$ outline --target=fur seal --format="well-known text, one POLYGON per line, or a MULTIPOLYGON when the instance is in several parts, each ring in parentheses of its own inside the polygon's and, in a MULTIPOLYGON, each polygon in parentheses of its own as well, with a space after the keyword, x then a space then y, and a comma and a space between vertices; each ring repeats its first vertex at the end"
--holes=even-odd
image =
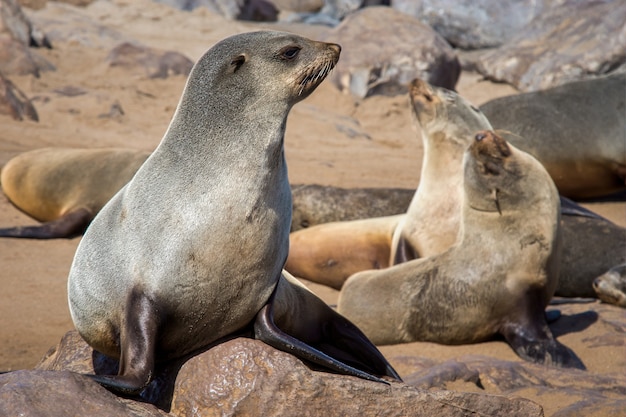
POLYGON ((313 184, 293 184, 292 188, 293 200, 293 211, 291 232, 310 227, 319 224, 334 222, 396 215, 405 213, 408 206, 415 192, 415 189, 399 188, 346 188, 313 184))
POLYGON ((533 155, 546 167, 562 195, 575 200, 596 198, 626 191, 626 149, 625 145, 626 119, 626 73, 616 73, 608 76, 569 83, 549 89, 499 98, 483 104, 480 108, 490 121, 494 128, 504 130, 503 135, 509 142, 533 155))
POLYGON ((111 197, 125 185, 149 156, 149 152, 117 148, 94 149, 58 148, 43 148, 25 152, 9 160, 0 173, 0 181, 3 190, 10 202, 20 210, 37 220, 44 223, 40 225, 4 228, 0 229, 0 237, 32 238, 37 239, 70 238, 82 235, 90 222, 111 197))
POLYGON ((391 344, 415 341, 428 341, 447 344, 459 344, 485 341, 500 333, 520 357, 533 362, 564 367, 584 368, 582 362, 567 348, 555 340, 546 322, 544 310, 552 296, 558 280, 560 245, 559 219, 560 213, 558 192, 548 173, 535 158, 515 148, 491 131, 484 131, 476 134, 464 157, 464 175, 461 229, 457 243, 441 254, 402 263, 386 269, 359 272, 348 279, 340 292, 338 311, 354 322, 375 344, 391 344))
POLYGON ((626 263, 615 267, 614 267, 594 280, 593 287, 599 299, 607 303, 626 308, 626 263))
MULTIPOLYGON (((460 211, 463 178, 461 160, 464 150, 469 146, 473 131, 491 129, 491 124, 480 110, 456 93, 443 88, 433 86, 421 80, 415 80, 408 86, 413 116, 420 125, 424 144, 424 158, 420 183, 404 217, 399 220, 393 236, 390 265, 419 257, 426 257, 443 252, 456 241, 460 225, 460 211)), ((592 285, 594 279, 616 265, 626 262, 626 229, 617 225, 570 200, 561 196, 561 223, 563 235, 563 252, 560 277, 556 295, 566 297, 597 297, 592 285)), ((368 236, 374 243, 388 239, 387 231, 380 228, 379 220, 372 219, 370 225, 367 220, 315 226, 292 233, 292 243, 286 269, 293 268, 296 276, 338 288, 352 274, 372 266, 353 255, 361 251, 371 251, 363 237, 368 236), (333 235, 333 230, 341 230, 341 240, 333 235), (383 235, 373 234, 378 229, 383 235)), ((318 207, 325 203, 318 201, 318 207)))
POLYGON ((339 45, 312 41, 289 33, 266 31, 240 34, 222 40, 207 51, 194 65, 171 123, 159 145, 127 185, 110 200, 91 223, 79 245, 68 278, 68 295, 71 316, 79 333, 94 349, 120 360, 119 375, 92 375, 93 379, 118 392, 137 393, 151 381, 157 363, 186 355, 254 323, 256 337, 275 346, 344 373, 380 381, 381 376, 400 379, 382 355, 356 327, 341 326, 334 339, 322 340, 318 350, 301 340, 322 339, 326 329, 336 324, 316 320, 319 316, 333 320, 330 307, 310 301, 298 311, 311 308, 310 317, 280 316, 293 303, 282 297, 299 292, 285 290, 285 275, 282 270, 288 252, 291 209, 291 196, 283 145, 287 115, 294 104, 304 99, 321 83, 336 64, 341 50, 339 45))

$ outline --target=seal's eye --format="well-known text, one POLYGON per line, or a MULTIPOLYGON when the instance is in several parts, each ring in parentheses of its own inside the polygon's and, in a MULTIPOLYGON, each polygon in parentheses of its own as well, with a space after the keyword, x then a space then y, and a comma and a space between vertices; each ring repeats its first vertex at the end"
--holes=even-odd
POLYGON ((296 46, 289 46, 284 48, 283 48, 280 53, 280 57, 283 59, 288 60, 292 60, 297 57, 301 49, 300 47, 296 46))

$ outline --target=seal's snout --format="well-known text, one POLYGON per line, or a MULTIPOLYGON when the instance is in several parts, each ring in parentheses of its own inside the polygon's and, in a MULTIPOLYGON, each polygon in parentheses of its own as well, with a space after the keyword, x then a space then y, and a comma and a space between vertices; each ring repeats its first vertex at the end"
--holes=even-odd
POLYGON ((487 130, 476 133, 475 138, 475 146, 479 147, 481 153, 490 155, 496 157, 504 158, 511 155, 511 151, 506 141, 494 132, 492 131, 487 130))
POLYGON ((338 44, 333 43, 329 43, 328 45, 330 49, 331 49, 338 55, 340 54, 342 49, 340 45, 338 44))

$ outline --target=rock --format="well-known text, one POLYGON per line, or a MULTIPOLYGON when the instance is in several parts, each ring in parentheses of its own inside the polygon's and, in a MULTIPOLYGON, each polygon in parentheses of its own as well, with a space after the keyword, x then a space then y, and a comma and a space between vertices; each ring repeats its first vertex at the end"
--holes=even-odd
POLYGON ((512 362, 481 356, 465 356, 457 359, 444 362, 414 373, 405 378, 407 384, 424 389, 444 389, 450 384, 460 381, 469 382, 488 392, 511 396, 527 396, 530 390, 535 397, 559 394, 559 413, 546 415, 559 416, 570 416, 574 415, 597 416, 619 415, 615 410, 624 410, 626 390, 626 378, 622 375, 598 375, 575 369, 555 369, 525 362, 512 362))
POLYGON ((214 13, 221 15, 229 19, 234 19, 254 21, 276 21, 279 9, 269 0, 153 0, 159 3, 165 4, 171 7, 181 10, 191 11, 199 7, 203 7, 214 13))
POLYGON ((626 71, 626 2, 587 2, 568 1, 564 4, 538 16, 513 38, 498 48, 479 57, 478 70, 488 79, 511 84, 521 91, 536 91, 573 81, 585 79, 619 70, 626 71))
POLYGON ((469 50, 486 48, 498 46, 510 39, 514 36, 535 17, 543 13, 548 9, 564 2, 566 0, 535 0, 530 4, 516 0, 394 0, 390 3, 393 8, 420 19, 424 23, 430 26, 456 47, 469 50))
POLYGON ((302 22, 308 24, 324 25, 334 27, 338 25, 346 16, 356 11, 362 6, 363 0, 325 0, 322 8, 317 13, 299 13, 291 16, 287 21, 296 22, 302 22))
POLYGON ((6 78, 0 72, 0 114, 8 115, 17 120, 22 120, 26 118, 34 121, 38 121, 38 115, 35 108, 25 94, 18 89, 10 80, 6 78))
POLYGON ((54 71, 56 67, 21 42, 10 37, 5 34, 0 34, 0 71, 7 75, 32 75, 38 78, 43 71, 54 71))
POLYGON ((68 416, 131 417, 150 417, 167 416, 168 414, 151 405, 118 397, 108 391, 95 382, 83 376, 67 371, 17 371, 0 375, 0 415, 7 416, 68 416))
POLYGON ((386 6, 374 6, 362 9, 346 17, 341 24, 330 32, 327 40, 338 43, 343 47, 342 56, 332 75, 332 81, 342 90, 360 98, 375 94, 394 95, 407 93, 407 83, 416 78, 421 78, 432 84, 454 90, 460 74, 460 64, 454 51, 440 35, 417 19, 386 6))
MULTIPOLYGON (((449 391, 425 391, 400 383, 383 384, 350 377, 312 370, 294 356, 274 349, 259 341, 245 338, 236 338, 217 345, 189 359, 163 369, 157 379, 142 393, 143 401, 156 403, 171 416, 232 416, 239 415, 294 416, 342 415, 383 416, 427 415, 432 416, 506 415, 515 416, 543 416, 542 408, 531 401, 476 393, 457 393, 449 391)), ((0 385, 7 387, 4 402, 11 403, 16 398, 33 397, 32 404, 49 402, 45 396, 48 391, 46 378, 56 387, 52 392, 66 392, 63 386, 68 385, 73 392, 62 400, 70 410, 73 403, 83 401, 88 396, 88 405, 112 400, 109 392, 94 385, 88 378, 67 372, 93 372, 94 367, 103 372, 114 372, 114 362, 92 351, 76 332, 72 331, 65 335, 59 345, 50 351, 33 372, 22 372, 0 376, 0 385), (32 377, 37 383, 27 382, 28 389, 22 390, 20 381, 30 381, 32 377)), ((129 413, 119 405, 114 405, 121 412, 129 413)), ((151 408, 144 415, 155 415, 151 408)), ((23 402, 24 407, 32 406, 23 402)))
POLYGON ((31 22, 22 11, 19 3, 15 0, 0 0, 0 33, 9 33, 11 37, 26 46, 34 46, 52 48, 47 36, 31 22))
POLYGON ((151 78, 166 78, 171 75, 183 75, 187 76, 193 66, 193 61, 178 52, 170 51, 163 51, 128 42, 124 42, 113 49, 106 58, 110 67, 122 67, 130 69, 139 69, 151 78))
POLYGON ((295 12, 306 13, 310 13, 319 11, 324 5, 324 0, 273 0, 273 4, 281 11, 295 12))

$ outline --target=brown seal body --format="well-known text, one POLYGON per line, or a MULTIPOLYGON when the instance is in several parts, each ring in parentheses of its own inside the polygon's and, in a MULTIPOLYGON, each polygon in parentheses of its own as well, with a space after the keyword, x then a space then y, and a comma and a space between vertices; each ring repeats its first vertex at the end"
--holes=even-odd
MULTIPOLYGON (((287 257, 291 210, 291 196, 283 145, 287 116, 292 106, 309 95, 336 64, 340 51, 339 45, 317 42, 287 33, 266 31, 235 35, 216 44, 195 63, 173 118, 161 142, 131 180, 95 217, 79 245, 68 277, 68 295, 71 316, 79 333, 96 350, 120 359, 120 375, 93 375, 94 380, 117 391, 135 393, 147 385, 153 376, 156 363, 184 356, 254 324, 256 337, 289 351, 296 343, 305 359, 315 358, 333 369, 376 380, 383 375, 399 378, 384 358, 354 326, 345 330, 362 343, 342 345, 341 337, 320 345, 326 354, 275 327, 282 319, 274 316, 274 306, 280 303, 282 268, 287 257), (353 366, 348 366, 332 356, 337 353, 353 366)), ((299 331, 320 335, 327 323, 309 323, 299 331)), ((297 327, 298 320, 291 319, 289 328, 297 327)), ((322 308, 310 302, 313 310, 322 308)))
POLYGON ((596 198, 626 191, 626 93, 626 73, 617 73, 610 75, 588 80, 574 82, 545 90, 521 94, 495 99, 480 107, 495 128, 503 130, 504 137, 511 143, 536 157, 548 170, 561 194, 574 200, 596 198))
POLYGON ((39 226, 17 227, 0 229, 0 237, 46 238, 73 237, 82 234, 93 218, 115 193, 119 191, 132 177, 150 154, 144 151, 116 148, 97 149, 43 148, 20 154, 13 158, 3 167, 0 177, 2 188, 8 199, 20 210, 44 224, 39 226))
POLYGON ((383 270, 360 272, 349 278, 340 292, 338 311, 358 325, 375 344, 391 344, 415 341, 428 341, 447 344, 458 344, 484 341, 500 333, 522 358, 539 363, 569 367, 584 367, 572 352, 554 339, 547 325, 544 310, 552 296, 558 280, 560 245, 559 220, 560 212, 558 192, 546 171, 533 157, 510 146, 493 132, 485 131, 478 133, 465 155, 461 231, 457 243, 443 253, 426 258, 409 261, 383 270))

